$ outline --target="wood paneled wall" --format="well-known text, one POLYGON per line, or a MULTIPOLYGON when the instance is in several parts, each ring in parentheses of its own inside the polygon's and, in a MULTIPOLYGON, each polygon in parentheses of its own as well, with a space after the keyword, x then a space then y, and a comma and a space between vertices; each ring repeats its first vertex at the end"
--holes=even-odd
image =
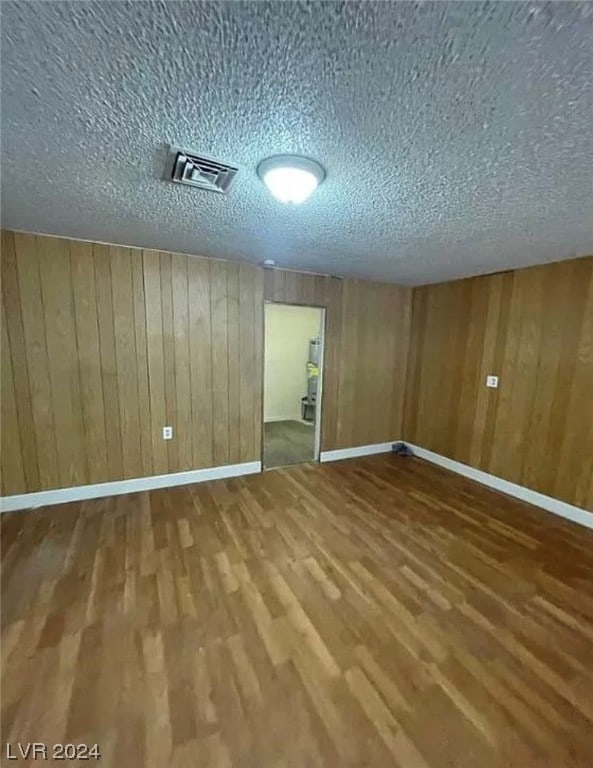
POLYGON ((270 300, 327 307, 322 451, 400 438, 411 307, 411 289, 276 270, 183 255, 82 242, 30 234, 2 232, 2 493, 6 495, 252 461, 261 459, 263 298, 270 300), (173 425, 174 440, 162 441, 162 426, 173 425))
POLYGON ((94 244, 26 234, 2 232, 2 494, 11 494, 259 460, 261 451, 261 397, 263 290, 262 270, 252 266, 160 252, 94 244), (174 426, 174 440, 162 441, 162 426, 174 426))
POLYGON ((343 287, 338 412, 337 448, 385 442, 401 439, 403 435, 403 411, 410 330, 412 290, 407 287, 345 279, 343 287))
POLYGON ((345 280, 280 270, 265 270, 265 299, 272 301, 299 304, 310 304, 326 307, 325 350, 322 419, 322 450, 326 451, 398 439, 402 437, 403 402, 405 387, 410 327, 412 290, 407 287, 354 280, 345 280))
POLYGON ((404 437, 416 444, 489 473, 584 508, 593 509, 593 256, 537 267, 414 289, 411 346, 406 397, 404 437), (485 375, 494 373, 500 377, 498 390, 485 388, 485 375))
POLYGON ((26 234, 2 232, 2 494, 11 494, 259 460, 261 455, 263 300, 326 307, 322 451, 388 441, 401 437, 479 469, 588 509, 593 508, 593 257, 414 289, 241 265, 190 256, 103 245, 26 234), (487 373, 500 375, 499 390, 484 387, 487 373), (171 424, 176 432, 173 441, 162 441, 162 426, 171 424))

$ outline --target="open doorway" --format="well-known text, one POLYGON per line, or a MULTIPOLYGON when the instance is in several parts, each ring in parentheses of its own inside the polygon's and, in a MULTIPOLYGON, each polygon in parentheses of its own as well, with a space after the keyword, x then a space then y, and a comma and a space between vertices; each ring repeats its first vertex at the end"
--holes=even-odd
POLYGON ((318 460, 320 445, 323 351, 324 308, 265 302, 264 391, 263 461, 264 468, 269 468, 318 460))

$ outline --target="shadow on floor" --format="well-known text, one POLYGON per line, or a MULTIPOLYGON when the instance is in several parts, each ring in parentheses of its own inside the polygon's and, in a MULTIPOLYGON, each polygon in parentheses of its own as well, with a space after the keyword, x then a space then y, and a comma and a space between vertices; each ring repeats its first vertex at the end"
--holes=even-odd
POLYGON ((314 448, 315 430, 313 424, 307 424, 297 421, 284 421, 268 422, 264 424, 264 467, 268 468, 312 461, 314 457, 314 448))

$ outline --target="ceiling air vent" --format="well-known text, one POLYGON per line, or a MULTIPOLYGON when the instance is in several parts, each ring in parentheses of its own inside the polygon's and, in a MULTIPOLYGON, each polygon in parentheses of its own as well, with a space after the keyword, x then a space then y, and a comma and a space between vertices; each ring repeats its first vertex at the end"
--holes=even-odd
POLYGON ((237 167, 211 159, 205 156, 199 155, 176 148, 171 148, 170 166, 170 174, 167 178, 176 183, 186 184, 195 187, 211 191, 223 193, 228 192, 238 171, 237 167))

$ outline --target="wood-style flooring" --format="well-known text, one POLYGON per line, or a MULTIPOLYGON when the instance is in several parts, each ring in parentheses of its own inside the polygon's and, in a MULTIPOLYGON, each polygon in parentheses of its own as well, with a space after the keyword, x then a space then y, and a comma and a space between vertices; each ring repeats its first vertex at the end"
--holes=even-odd
POLYGON ((2 756, 7 742, 99 743, 102 768, 166 767, 251 768, 366 766, 412 768, 564 768, 593 765, 593 532, 417 460, 388 455, 321 465, 309 464, 236 479, 2 515, 2 756))

